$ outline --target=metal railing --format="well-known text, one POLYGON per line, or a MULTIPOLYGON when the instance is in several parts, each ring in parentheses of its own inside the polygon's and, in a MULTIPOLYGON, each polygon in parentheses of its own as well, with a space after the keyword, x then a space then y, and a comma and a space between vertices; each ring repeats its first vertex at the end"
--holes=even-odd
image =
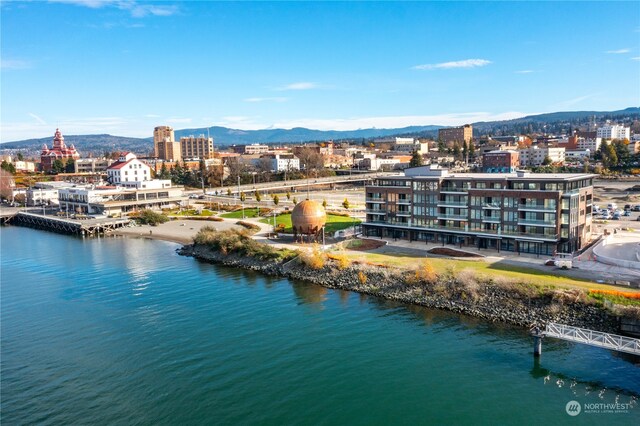
POLYGON ((528 204, 519 204, 518 207, 519 210, 542 211, 540 212, 556 212, 556 207, 545 207, 544 205, 528 204))
POLYGON ((640 339, 636 339, 628 337, 575 327, 556 323, 548 323, 545 328, 544 335, 570 341, 632 354, 636 355, 640 355, 640 339))

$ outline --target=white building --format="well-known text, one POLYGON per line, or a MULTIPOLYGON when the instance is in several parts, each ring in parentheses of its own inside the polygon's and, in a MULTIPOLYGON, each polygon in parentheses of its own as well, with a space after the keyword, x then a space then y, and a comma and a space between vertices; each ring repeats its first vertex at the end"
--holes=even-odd
POLYGON ((179 187, 146 189, 140 189, 110 186, 100 187, 87 186, 81 187, 60 189, 58 193, 60 210, 72 213, 107 215, 112 216, 144 209, 153 209, 172 208, 189 199, 183 195, 183 188, 179 187))
POLYGON ((148 165, 137 159, 133 153, 122 153, 118 160, 107 168, 108 181, 113 184, 120 184, 126 182, 137 182, 151 180, 151 169, 148 165))
POLYGON ((532 147, 519 150, 520 166, 539 166, 543 164, 546 157, 548 156, 553 164, 562 164, 565 160, 565 148, 557 148, 551 147, 541 148, 537 146, 532 147))
POLYGON ((599 150, 602 142, 602 138, 596 137, 598 138, 585 138, 579 137, 577 141, 577 149, 582 150, 589 150, 592 155, 599 150))
POLYGON ((573 150, 566 150, 565 153, 565 160, 568 161, 579 161, 590 158, 593 154, 589 149, 575 149, 573 150))
POLYGON ((300 170, 300 160, 292 154, 275 154, 277 155, 270 156, 271 160, 271 170, 277 172, 285 171, 300 170))
POLYGON ((75 169, 75 173, 98 173, 105 172, 110 165, 110 161, 105 158, 82 158, 75 161, 74 165, 75 169))
POLYGON ((257 144, 250 144, 252 145, 248 145, 244 146, 244 154, 257 154, 264 153, 268 151, 269 151, 269 147, 267 145, 257 144))
POLYGON ((72 182, 56 181, 50 182, 36 182, 34 186, 26 190, 26 202, 28 206, 51 205, 58 205, 58 194, 60 189, 80 187, 83 188, 87 185, 77 185, 72 182))
POLYGON ((630 139, 630 128, 619 125, 608 124, 597 129, 597 137, 605 139, 619 139, 621 140, 626 139, 630 139))

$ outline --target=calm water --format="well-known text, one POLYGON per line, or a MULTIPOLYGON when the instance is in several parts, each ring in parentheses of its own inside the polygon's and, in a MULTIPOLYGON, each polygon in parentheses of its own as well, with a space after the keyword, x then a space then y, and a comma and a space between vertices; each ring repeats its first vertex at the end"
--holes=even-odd
POLYGON ((605 350, 547 340, 540 365, 534 365, 531 339, 519 328, 489 324, 453 314, 394 304, 373 298, 204 264, 175 254, 176 245, 154 240, 80 239, 23 228, 1 228, 1 412, 3 424, 316 424, 538 423, 545 424, 576 422, 591 424, 638 424, 640 417, 638 405, 627 414, 581 414, 575 419, 564 412, 567 401, 625 403, 640 395, 640 367, 605 350))

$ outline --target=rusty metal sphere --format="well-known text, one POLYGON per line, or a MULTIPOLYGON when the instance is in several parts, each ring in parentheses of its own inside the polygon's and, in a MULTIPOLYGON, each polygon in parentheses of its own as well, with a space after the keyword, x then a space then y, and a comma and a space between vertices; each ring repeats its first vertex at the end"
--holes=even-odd
POLYGON ((304 200, 296 205, 293 209, 291 216, 292 224, 297 233, 308 234, 312 234, 317 232, 326 224, 326 213, 324 207, 320 204, 311 200, 304 200))

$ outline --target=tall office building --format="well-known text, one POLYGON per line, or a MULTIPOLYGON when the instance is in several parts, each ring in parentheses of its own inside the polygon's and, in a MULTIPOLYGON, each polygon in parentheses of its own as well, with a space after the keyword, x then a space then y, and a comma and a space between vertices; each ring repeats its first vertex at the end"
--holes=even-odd
POLYGON ((174 130, 169 126, 158 126, 154 128, 154 153, 157 158, 168 161, 180 161, 182 158, 181 148, 180 143, 175 141, 174 130))
POLYGON ((213 137, 206 138, 203 134, 197 137, 191 136, 180 138, 180 141, 182 157, 186 159, 209 159, 213 158, 214 154, 213 137))

